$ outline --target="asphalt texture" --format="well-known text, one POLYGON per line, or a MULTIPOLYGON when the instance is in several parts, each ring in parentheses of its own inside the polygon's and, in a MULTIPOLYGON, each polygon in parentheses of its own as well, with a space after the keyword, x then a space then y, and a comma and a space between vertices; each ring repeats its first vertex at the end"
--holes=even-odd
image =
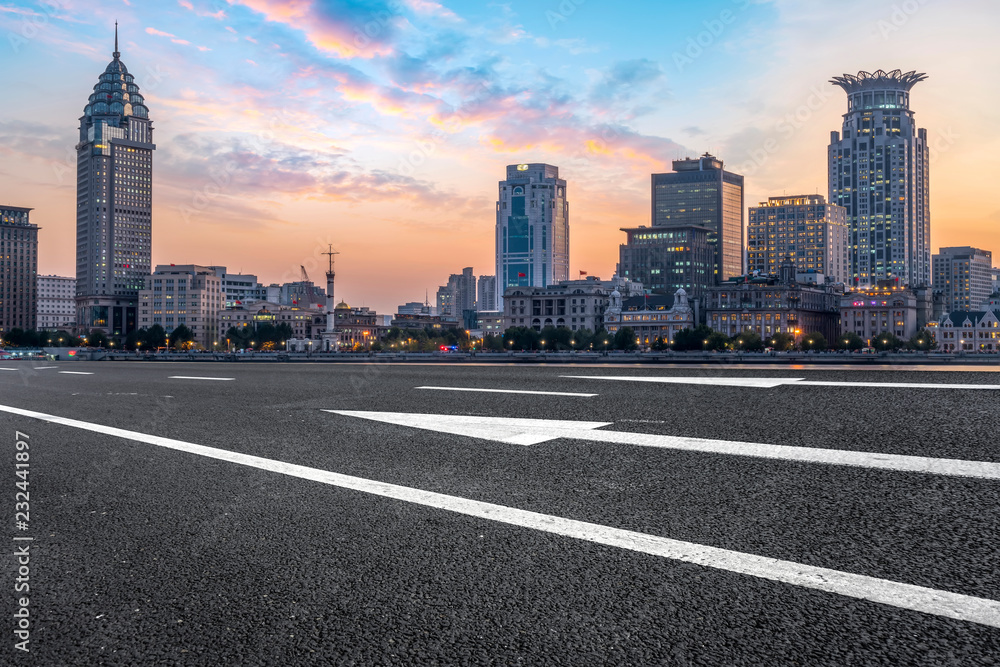
MULTIPOLYGON (((999 665, 998 629, 484 520, 21 416, 0 412, 0 514, 6 521, 1 590, 0 664, 75 665, 999 665), (17 611, 15 537, 30 536, 30 653, 14 648, 17 611), (30 529, 15 528, 15 431, 30 435, 30 529)), ((561 375, 644 375, 807 378, 833 381, 1000 384, 1000 371, 837 370, 488 365, 3 362, 19 370, 0 372, 0 404, 514 508, 1000 601, 1000 482, 560 439, 527 447, 340 416, 323 410, 354 410, 613 422, 612 430, 999 462, 1000 391, 796 386, 768 389, 567 379, 561 375), (416 390, 422 385, 597 393, 593 398, 416 390), (233 377, 233 381, 170 380, 171 375, 233 377)))

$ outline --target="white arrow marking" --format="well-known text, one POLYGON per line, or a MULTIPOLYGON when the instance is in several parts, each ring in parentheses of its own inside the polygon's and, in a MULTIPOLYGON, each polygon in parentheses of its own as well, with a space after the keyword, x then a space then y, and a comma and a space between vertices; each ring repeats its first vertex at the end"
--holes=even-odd
POLYGON ((426 386, 419 386, 414 389, 466 392, 500 393, 509 394, 542 395, 574 397, 595 397, 599 394, 585 393, 557 392, 526 390, 499 389, 477 388, 446 387, 426 386))
POLYGON ((638 382, 726 386, 764 388, 773 388, 781 386, 815 386, 893 388, 1000 390, 1000 385, 982 384, 950 384, 904 383, 850 382, 824 381, 808 381, 803 378, 740 378, 718 377, 662 377, 640 376, 559 376, 564 378, 577 379, 627 381, 638 382))
POLYGON ((761 556, 647 534, 387 483, 142 433, 1 405, 0 411, 237 464, 463 515, 670 559, 873 602, 908 610, 1000 628, 1000 605, 998 601, 761 556))
POLYGON ((501 419, 489 417, 379 412, 367 412, 324 410, 332 413, 439 432, 491 440, 508 444, 533 445, 564 437, 573 438, 581 432, 612 425, 612 422, 598 422, 520 419, 501 419))
POLYGON ((513 444, 532 445, 560 438, 681 450, 708 453, 837 465, 954 476, 1000 479, 1000 463, 936 458, 769 444, 626 432, 592 430, 612 424, 599 422, 560 421, 425 414, 324 410, 332 413, 410 427, 513 444))

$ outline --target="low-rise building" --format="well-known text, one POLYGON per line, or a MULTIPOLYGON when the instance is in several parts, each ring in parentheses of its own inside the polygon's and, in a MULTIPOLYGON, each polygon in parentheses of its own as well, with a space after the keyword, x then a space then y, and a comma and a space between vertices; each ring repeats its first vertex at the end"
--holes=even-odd
POLYGON ((939 323, 934 333, 939 350, 946 352, 968 352, 991 353, 1000 352, 1000 308, 982 311, 955 311, 945 316, 939 323))
POLYGON ((784 281, 771 277, 757 277, 745 276, 728 280, 719 286, 706 290, 706 322, 709 327, 728 336, 734 336, 746 332, 755 332, 763 339, 778 333, 786 333, 794 335, 820 333, 832 342, 838 332, 838 302, 840 295, 834 285, 809 285, 796 282, 787 275, 784 281))
POLYGON ((347 303, 342 301, 336 307, 334 311, 335 328, 338 334, 341 349, 367 349, 374 343, 383 339, 389 328, 379 323, 379 316, 373 311, 366 307, 351 308, 347 303))
POLYGON ((891 281, 880 281, 878 287, 847 293, 840 299, 840 330, 841 334, 854 333, 871 345, 880 334, 891 333, 900 339, 907 340, 919 330, 918 317, 920 310, 920 300, 913 290, 897 286, 891 281))
POLYGON ((640 345, 650 346, 659 338, 671 344, 679 331, 695 328, 695 312, 684 289, 678 289, 672 297, 664 295, 636 296, 622 300, 618 292, 612 292, 608 308, 604 316, 604 325, 609 334, 616 334, 620 328, 631 327, 635 333, 640 345))
POLYGON ((225 341, 230 328, 243 329, 250 327, 255 331, 264 324, 278 325, 288 324, 292 331, 292 337, 296 339, 319 341, 325 328, 325 311, 320 308, 301 308, 297 306, 287 306, 268 301, 263 301, 250 304, 244 304, 225 309, 220 314, 218 326, 218 337, 220 341, 225 341))
POLYGON ((35 328, 40 331, 49 331, 64 330, 68 332, 75 328, 76 306, 75 296, 76 288, 76 278, 51 275, 37 275, 37 321, 35 328))
POLYGON ((181 325, 187 326, 194 335, 193 341, 211 350, 218 331, 220 313, 223 309, 224 299, 220 276, 213 267, 194 265, 170 265, 157 265, 154 273, 146 278, 145 288, 139 292, 139 328, 148 328, 156 324, 161 325, 168 334, 181 325))
POLYGON ((604 326, 603 318, 611 293, 617 290, 621 296, 634 296, 643 294, 642 285, 615 276, 609 281, 602 281, 595 276, 580 280, 568 280, 544 287, 510 287, 503 294, 504 330, 514 327, 529 327, 539 331, 547 326, 568 328, 572 330, 587 329, 594 331, 604 326))

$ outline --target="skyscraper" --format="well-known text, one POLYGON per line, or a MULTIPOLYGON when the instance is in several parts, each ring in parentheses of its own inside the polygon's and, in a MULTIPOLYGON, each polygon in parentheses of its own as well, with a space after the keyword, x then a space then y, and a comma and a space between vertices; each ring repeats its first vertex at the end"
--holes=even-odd
POLYGON ((847 209, 851 256, 851 284, 873 287, 882 279, 897 278, 902 285, 928 286, 931 279, 928 147, 926 129, 917 129, 910 105, 910 88, 927 77, 923 74, 896 70, 887 73, 879 69, 874 73, 863 72, 833 78, 830 82, 843 88, 848 96, 848 109, 844 117, 842 133, 832 132, 828 151, 829 201, 847 209))
POLYGON ((150 272, 151 257, 152 151, 152 127, 142 94, 120 58, 116 25, 114 58, 100 76, 80 119, 79 142, 76 146, 78 163, 77 202, 77 279, 76 290, 77 322, 83 334, 98 328, 111 335, 123 335, 137 328, 137 308, 138 294, 150 272))
POLYGON ((518 286, 530 286, 545 287, 569 278, 569 206, 566 196, 566 181, 559 178, 559 167, 535 163, 507 166, 507 179, 499 182, 499 198, 497 202, 496 247, 497 307, 502 309, 502 296, 505 289, 518 286))
POLYGON ((992 268, 992 252, 967 246, 965 247, 943 247, 932 257, 934 289, 943 292, 945 312, 978 310, 983 302, 988 300, 993 291, 992 268))
POLYGON ((478 276, 476 307, 477 311, 486 312, 493 312, 497 311, 496 276, 490 275, 478 276))
POLYGON ((764 276, 779 275, 779 267, 786 257, 791 257, 797 271, 818 273, 842 283, 848 282, 848 229, 846 223, 846 209, 827 203, 822 195, 798 195, 787 197, 771 197, 757 207, 749 207, 748 238, 748 272, 757 271, 764 276))
POLYGON ((715 259, 712 275, 713 284, 743 274, 744 227, 743 222, 743 176, 724 170, 724 162, 707 153, 699 158, 673 161, 673 173, 652 174, 651 220, 653 228, 703 227, 710 231, 709 242, 715 243, 715 259))
POLYGON ((0 257, 3 261, 0 267, 0 334, 14 328, 31 329, 36 327, 37 301, 37 265, 38 227, 30 222, 29 214, 32 209, 12 206, 0 206, 0 257))

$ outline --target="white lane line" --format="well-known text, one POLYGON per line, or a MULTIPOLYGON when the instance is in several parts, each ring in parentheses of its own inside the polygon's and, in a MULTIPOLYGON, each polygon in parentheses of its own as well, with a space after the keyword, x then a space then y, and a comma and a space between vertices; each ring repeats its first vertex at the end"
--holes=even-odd
POLYGON ((0 368, 0 371, 16 371, 20 369, 15 368, 11 368, 3 367, 5 368, 0 368))
POLYGON ((336 414, 433 431, 522 445, 533 445, 561 438, 719 454, 794 461, 953 476, 1000 479, 1000 463, 949 459, 781 445, 614 431, 593 430, 611 424, 596 422, 555 421, 535 419, 515 419, 429 414, 326 410, 336 414))
POLYGON ((913 611, 1000 628, 1000 602, 946 591, 693 543, 550 515, 367 479, 132 431, 1 405, 0 411, 111 436, 118 437, 309 480, 333 486, 488 520, 703 566, 873 602, 913 611))
POLYGON ((666 377, 644 376, 573 376, 565 375, 560 377, 574 379, 606 380, 657 383, 704 385, 765 388, 773 388, 781 386, 816 386, 849 387, 900 388, 936 389, 953 389, 1000 390, 1000 385, 988 384, 957 384, 909 383, 849 382, 827 381, 807 381, 803 378, 738 378, 716 377, 666 377))
POLYGON ((59 367, 57 366, 45 366, 43 367, 33 367, 33 370, 39 370, 54 369, 59 367))
POLYGON ((91 372, 87 372, 67 371, 59 371, 60 374, 66 374, 87 375, 92 375, 95 373, 91 372))
POLYGON ((236 378, 212 377, 187 376, 168 376, 168 379, 200 380, 219 381, 232 381, 236 378))
POLYGON ((559 392, 524 390, 500 389, 474 388, 450 387, 424 386, 419 386, 414 389, 466 392, 500 393, 507 394, 544 395, 575 397, 595 397, 599 394, 587 393, 559 392))

